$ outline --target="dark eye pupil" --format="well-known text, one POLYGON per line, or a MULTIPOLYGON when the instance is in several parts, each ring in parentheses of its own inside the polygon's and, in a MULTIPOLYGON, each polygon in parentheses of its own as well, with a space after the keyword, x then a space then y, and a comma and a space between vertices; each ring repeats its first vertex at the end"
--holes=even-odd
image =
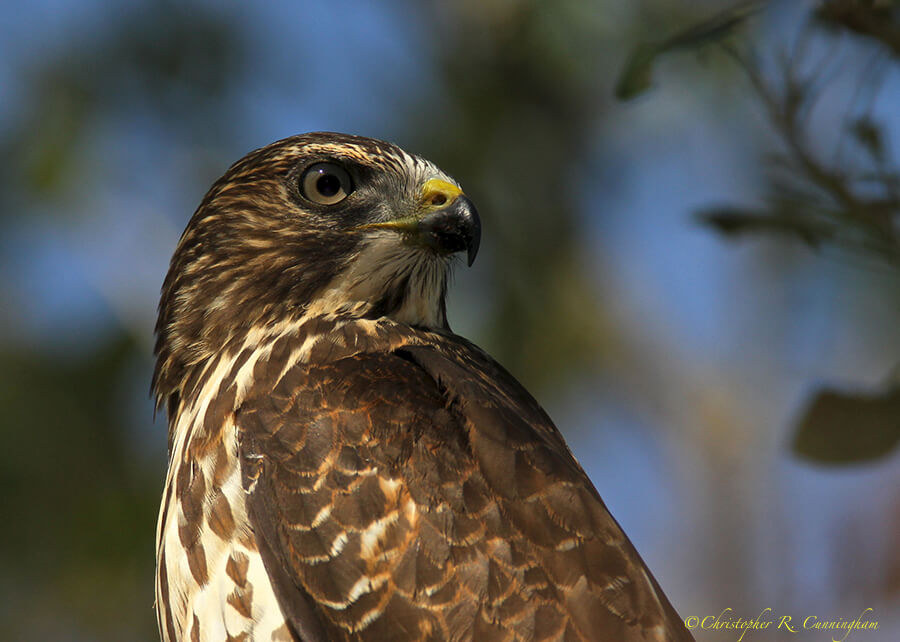
POLYGON ((341 181, 335 174, 323 174, 316 180, 316 189, 322 196, 329 197, 336 195, 341 189, 341 181))

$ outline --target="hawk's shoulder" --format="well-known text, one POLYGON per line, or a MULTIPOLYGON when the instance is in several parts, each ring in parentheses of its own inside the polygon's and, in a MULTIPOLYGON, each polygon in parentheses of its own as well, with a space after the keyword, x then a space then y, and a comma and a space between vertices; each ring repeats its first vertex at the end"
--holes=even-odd
POLYGON ((455 336, 407 329, 385 341, 368 332, 355 338, 356 351, 337 350, 330 359, 308 360, 286 368, 269 368, 276 375, 256 381, 237 414, 242 473, 251 520, 283 611, 302 639, 345 639, 362 631, 367 639, 387 639, 402 632, 404 639, 476 639, 480 640, 593 639, 597 630, 620 641, 690 639, 662 593, 541 407, 503 368, 475 346, 455 336))

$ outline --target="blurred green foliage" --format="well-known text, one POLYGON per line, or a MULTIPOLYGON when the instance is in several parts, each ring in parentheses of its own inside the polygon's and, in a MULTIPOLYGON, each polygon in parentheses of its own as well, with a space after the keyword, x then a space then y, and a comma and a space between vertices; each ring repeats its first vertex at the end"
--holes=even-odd
MULTIPOLYGON (((136 456, 135 430, 130 429, 129 394, 136 371, 142 375, 138 387, 149 390, 149 337, 136 337, 132 328, 114 324, 99 341, 71 336, 49 337, 44 348, 6 338, 0 345, 0 436, 9 447, 0 452, 0 481, 7 524, 0 537, 0 640, 151 640, 157 638, 153 602, 154 532, 165 462, 136 456)), ((167 2, 167 12, 149 3, 111 12, 103 25, 82 33, 73 31, 47 55, 28 60, 17 96, 17 122, 0 136, 3 167, 0 211, 9 226, 43 215, 70 222, 103 184, 106 166, 90 153, 112 121, 134 118, 134 127, 158 128, 163 139, 213 139, 228 122, 230 114, 225 101, 238 85, 236 70, 244 56, 241 31, 225 14, 192 10, 167 2)), ((164 443, 164 428, 158 423, 159 440, 164 443)), ((141 266, 115 266, 122 271, 141 266)), ((11 313, 11 301, 2 304, 11 313)))
POLYGON ((148 639, 154 630, 148 581, 153 569, 153 539, 160 475, 134 464, 134 451, 122 426, 121 408, 117 407, 120 379, 139 358, 137 347, 127 336, 112 336, 92 353, 72 361, 53 354, 37 354, 5 346, 0 353, 0 403, 4 409, 3 438, 13 446, 0 451, 0 483, 4 489, 8 525, 0 534, 0 565, 4 570, 1 586, 4 617, 0 635, 7 640, 66 638, 68 618, 80 613, 87 620, 82 624, 105 639, 121 639, 123 616, 130 630, 148 639))
POLYGON ((134 119, 147 118, 146 127, 158 125, 170 135, 190 139, 223 127, 229 116, 228 94, 239 87, 241 63, 246 56, 241 30, 222 13, 193 10, 179 3, 163 2, 164 11, 158 5, 124 8, 105 25, 89 35, 73 32, 51 57, 33 61, 25 73, 26 83, 20 95, 24 109, 16 128, 0 140, 3 157, 22 159, 11 167, 6 179, 35 199, 69 196, 75 184, 102 168, 84 166, 87 140, 109 121, 128 115, 134 119))

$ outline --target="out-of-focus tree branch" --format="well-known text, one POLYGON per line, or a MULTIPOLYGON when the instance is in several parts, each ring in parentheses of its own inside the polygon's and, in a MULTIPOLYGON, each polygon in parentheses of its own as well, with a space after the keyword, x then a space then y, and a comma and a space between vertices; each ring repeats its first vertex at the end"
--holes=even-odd
POLYGON ((853 250, 900 268, 900 197, 897 192, 898 173, 890 163, 880 126, 868 115, 859 116, 843 124, 845 131, 869 157, 866 167, 850 167, 824 161, 810 145, 809 118, 818 95, 816 75, 802 78, 797 70, 798 62, 787 58, 780 63, 780 76, 776 82, 767 80, 754 60, 741 54, 733 47, 726 45, 725 49, 741 65, 766 111, 768 118, 784 149, 774 154, 769 163, 771 177, 766 209, 751 209, 736 207, 716 208, 699 213, 700 220, 731 236, 762 231, 795 236, 812 246, 834 245, 853 250))
MULTIPOLYGON (((900 55, 900 9, 895 2, 880 0, 829 0, 812 10, 793 54, 776 56, 775 74, 766 73, 760 60, 733 41, 737 30, 766 3, 741 3, 661 41, 661 45, 638 47, 625 66, 617 87, 617 95, 625 100, 649 88, 651 66, 659 56, 670 51, 713 43, 720 46, 743 70, 780 146, 765 159, 768 183, 761 206, 725 205, 710 207, 696 214, 701 222, 727 238, 764 234, 798 240, 815 249, 835 246, 900 271, 900 173, 886 141, 892 138, 869 110, 853 110, 855 96, 850 97, 849 116, 841 123, 838 141, 853 140, 858 152, 849 163, 843 155, 826 160, 811 129, 811 115, 832 79, 829 71, 838 38, 849 32, 895 66, 900 55), (816 48, 806 46, 813 37, 825 38, 825 46, 816 48), (818 50, 811 61, 809 50, 818 50)), ((900 384, 895 379, 874 393, 849 393, 825 386, 810 399, 795 428, 792 446, 798 456, 823 463, 853 463, 875 459, 891 451, 900 440, 900 384)), ((876 95, 883 75, 861 74, 858 86, 876 95)))

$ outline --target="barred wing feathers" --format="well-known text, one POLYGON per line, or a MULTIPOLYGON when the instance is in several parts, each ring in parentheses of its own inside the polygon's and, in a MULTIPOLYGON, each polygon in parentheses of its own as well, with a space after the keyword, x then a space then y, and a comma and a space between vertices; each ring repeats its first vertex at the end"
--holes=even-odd
POLYGON ((457 336, 440 336, 429 345, 406 345, 391 351, 361 353, 318 364, 297 364, 270 381, 258 379, 237 415, 243 484, 248 493, 249 514, 281 608, 299 640, 614 640, 618 642, 692 639, 636 552, 569 451, 554 425, 533 398, 491 358, 457 336))

